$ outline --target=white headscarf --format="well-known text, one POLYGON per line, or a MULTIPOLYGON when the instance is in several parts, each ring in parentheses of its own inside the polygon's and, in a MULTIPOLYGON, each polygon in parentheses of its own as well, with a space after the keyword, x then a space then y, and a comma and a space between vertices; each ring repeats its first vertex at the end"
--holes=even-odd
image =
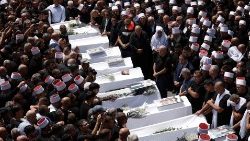
POLYGON ((242 140, 244 138, 246 134, 246 129, 247 131, 246 126, 246 121, 250 119, 247 119, 247 114, 249 114, 250 112, 250 110, 246 109, 246 110, 241 120, 240 125, 240 130, 239 134, 242 140))
MULTIPOLYGON (((212 128, 217 128, 217 127, 218 112, 217 111, 213 109, 212 112, 213 113, 212 120, 212 126, 211 124, 212 128)), ((229 91, 225 89, 224 93, 222 94, 217 94, 217 96, 214 104, 218 106, 220 102, 221 99, 226 95, 230 95, 229 91)))
MULTIPOLYGON (((240 100, 238 104, 234 105, 235 103, 230 100, 227 101, 227 106, 231 106, 230 105, 236 109, 234 110, 238 110, 237 111, 246 103, 246 99, 241 97, 240 96, 240 100)), ((235 125, 233 124, 233 120, 234 118, 233 113, 232 113, 230 121, 230 126, 231 126, 235 125)))
POLYGON ((154 35, 152 37, 151 42, 151 46, 153 50, 158 48, 163 45, 167 47, 168 46, 168 42, 167 37, 162 27, 160 26, 156 26, 156 31, 154 35), (159 39, 158 35, 158 32, 161 31, 162 33, 162 35, 159 39))

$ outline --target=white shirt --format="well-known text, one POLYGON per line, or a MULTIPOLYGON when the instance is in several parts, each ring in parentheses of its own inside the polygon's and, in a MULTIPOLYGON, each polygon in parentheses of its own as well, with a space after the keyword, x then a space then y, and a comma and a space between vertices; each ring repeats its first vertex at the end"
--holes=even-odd
POLYGON ((51 23, 55 23, 64 22, 66 18, 65 13, 65 8, 61 5, 55 6, 55 4, 49 6, 45 9, 50 10, 50 14, 51 14, 49 17, 50 24, 51 23))

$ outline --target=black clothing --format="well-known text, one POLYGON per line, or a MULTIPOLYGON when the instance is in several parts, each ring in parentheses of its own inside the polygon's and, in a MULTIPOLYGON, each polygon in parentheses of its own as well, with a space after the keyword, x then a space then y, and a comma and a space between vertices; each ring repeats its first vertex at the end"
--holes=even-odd
POLYGON ((192 106, 192 112, 194 113, 199 110, 200 110, 204 101, 204 97, 205 91, 203 83, 201 83, 197 84, 197 83, 193 81, 193 83, 191 85, 192 90, 196 92, 196 94, 197 92, 199 96, 198 98, 194 98, 188 93, 187 92, 187 97, 192 106))

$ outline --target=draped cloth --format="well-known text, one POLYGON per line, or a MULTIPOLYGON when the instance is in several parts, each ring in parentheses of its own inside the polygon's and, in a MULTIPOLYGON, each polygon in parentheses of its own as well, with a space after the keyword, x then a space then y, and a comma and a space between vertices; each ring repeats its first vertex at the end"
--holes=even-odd
POLYGON ((163 45, 163 46, 167 47, 168 45, 168 41, 167 36, 163 30, 164 29, 160 26, 156 26, 156 31, 152 37, 151 42, 152 51, 153 50, 158 49, 159 47, 163 45), (161 31, 162 33, 161 37, 158 37, 158 32, 161 31))
MULTIPOLYGON (((212 128, 217 128, 217 124, 218 120, 217 122, 218 117, 218 113, 214 108, 212 111, 213 114, 212 119, 212 126, 211 124, 212 128)), ((219 106, 219 104, 222 98, 226 95, 230 95, 229 91, 225 89, 224 93, 222 94, 217 94, 217 96, 214 104, 217 106, 219 106)))

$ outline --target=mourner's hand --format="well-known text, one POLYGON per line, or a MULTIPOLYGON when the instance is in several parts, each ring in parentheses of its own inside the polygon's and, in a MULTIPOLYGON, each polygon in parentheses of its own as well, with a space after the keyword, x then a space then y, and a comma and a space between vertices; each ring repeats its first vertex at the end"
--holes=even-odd
POLYGON ((201 116, 201 110, 198 110, 195 114, 199 116, 200 114, 201 116))
POLYGON ((137 49, 137 53, 141 54, 143 51, 143 49, 137 49))
POLYGON ((158 77, 158 73, 155 72, 153 75, 156 79, 158 77))
POLYGON ((211 105, 215 102, 212 100, 213 99, 209 100, 208 99, 207 104, 211 105))
POLYGON ((106 30, 105 32, 102 33, 102 36, 108 35, 107 34, 106 30))
POLYGON ((185 91, 184 91, 180 93, 179 96, 184 96, 188 93, 185 91))
POLYGON ((174 85, 177 86, 181 85, 180 84, 178 81, 174 81, 174 85))

